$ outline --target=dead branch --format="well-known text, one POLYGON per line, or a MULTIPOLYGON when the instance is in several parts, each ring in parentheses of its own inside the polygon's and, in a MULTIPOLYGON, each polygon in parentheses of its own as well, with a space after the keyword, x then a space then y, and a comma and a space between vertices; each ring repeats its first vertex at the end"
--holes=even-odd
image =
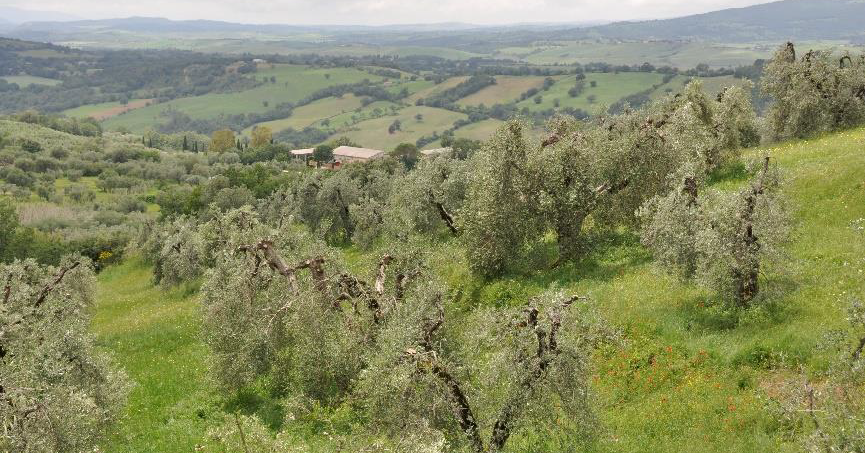
POLYGON ((430 203, 434 205, 438 211, 439 215, 454 236, 457 236, 459 233, 458 229, 456 228, 455 221, 453 217, 444 206, 441 202, 437 201, 432 190, 429 190, 428 194, 429 196, 430 203))
POLYGON ((47 297, 54 289, 57 285, 61 283, 66 273, 77 268, 81 263, 77 261, 70 266, 62 268, 58 274, 55 278, 54 281, 45 285, 39 295, 34 304, 34 308, 37 308, 42 305, 47 297))
POLYGON ((385 287, 386 273, 387 266, 393 261, 393 257, 387 253, 381 258, 379 262, 377 275, 375 284, 375 288, 376 292, 379 296, 383 295, 385 287))
POLYGON ((8 301, 10 297, 11 293, 11 286, 12 274, 11 271, 7 278, 6 285, 5 283, 4 290, 3 303, 4 305, 9 302, 8 301))

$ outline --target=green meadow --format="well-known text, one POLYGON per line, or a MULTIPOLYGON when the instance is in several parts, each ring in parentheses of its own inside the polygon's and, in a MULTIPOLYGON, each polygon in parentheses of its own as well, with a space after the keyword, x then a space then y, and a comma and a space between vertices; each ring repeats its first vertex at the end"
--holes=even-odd
POLYGON ((17 84, 21 87, 25 87, 31 85, 41 85, 54 86, 59 85, 63 81, 55 79, 41 77, 26 75, 19 75, 17 76, 8 76, 0 77, 8 82, 17 84))
POLYGON ((421 137, 431 135, 435 132, 441 132, 452 127, 456 120, 466 118, 466 115, 442 109, 423 106, 414 106, 401 109, 396 114, 363 121, 338 132, 332 138, 346 136, 362 146, 385 150, 391 150, 401 143, 414 143, 421 137), (398 119, 401 123, 401 129, 389 134, 388 127, 398 119), (422 115, 421 119, 416 118, 418 114, 422 115))
POLYGON ((168 120, 162 112, 170 110, 182 112, 193 118, 207 119, 225 115, 248 113, 263 113, 284 102, 296 102, 319 90, 330 86, 360 82, 366 80, 376 81, 382 78, 358 69, 346 68, 316 68, 294 65, 276 65, 258 70, 256 77, 260 80, 268 80, 264 84, 249 90, 227 93, 215 93, 199 96, 182 98, 137 109, 109 119, 103 123, 109 129, 124 127, 132 131, 142 132, 168 120), (269 81, 272 76, 276 82, 269 81))

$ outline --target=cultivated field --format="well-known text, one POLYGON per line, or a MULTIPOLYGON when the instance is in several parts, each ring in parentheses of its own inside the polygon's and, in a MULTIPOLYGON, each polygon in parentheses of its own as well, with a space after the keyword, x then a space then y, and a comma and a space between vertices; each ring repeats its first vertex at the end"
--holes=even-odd
MULTIPOLYGON (((275 133, 285 129, 291 128, 301 130, 306 127, 315 125, 326 119, 332 119, 345 113, 352 112, 362 107, 361 100, 353 95, 349 94, 341 98, 329 97, 295 109, 290 117, 283 119, 260 123, 256 125, 269 127, 275 133)), ((243 133, 248 136, 255 126, 244 130, 243 133)))
POLYGON ((267 82, 258 87, 240 92, 207 95, 177 99, 164 103, 156 104, 129 112, 110 119, 104 123, 108 129, 122 126, 136 132, 144 131, 166 121, 163 111, 176 110, 184 113, 195 119, 208 119, 224 115, 248 113, 263 113, 283 102, 296 102, 314 92, 329 86, 360 82, 364 80, 381 80, 381 77, 357 69, 343 68, 314 68, 306 66, 286 65, 277 65, 272 69, 262 69, 255 75, 261 80, 275 78, 275 83, 267 82))
POLYGON ((532 88, 541 88, 543 84, 545 77, 531 76, 495 76, 496 84, 487 87, 473 94, 462 99, 458 102, 461 105, 473 106, 482 104, 487 106, 517 100, 521 94, 532 88))
POLYGON ((96 104, 92 104, 66 110, 60 113, 70 117, 85 118, 90 117, 102 121, 107 119, 127 112, 133 110, 151 105, 155 101, 152 99, 139 99, 130 101, 124 105, 119 102, 111 102, 96 104))
POLYGON ((39 85, 56 86, 62 82, 59 80, 41 77, 26 75, 20 75, 18 76, 8 76, 0 77, 8 82, 17 84, 21 87, 25 87, 31 85, 39 85))
POLYGON ((560 78, 554 86, 548 91, 539 93, 542 99, 541 103, 537 104, 533 98, 522 101, 517 105, 521 108, 526 107, 533 111, 550 109, 555 107, 555 100, 559 101, 560 107, 570 107, 582 109, 590 113, 595 113, 603 106, 608 106, 625 96, 650 88, 654 84, 662 82, 661 74, 651 73, 629 72, 627 73, 587 73, 586 75, 584 91, 576 98, 572 98, 567 91, 576 85, 576 78, 571 76, 560 78), (593 81, 597 85, 594 87, 590 86, 593 81))
POLYGON ((401 143, 415 143, 419 137, 430 135, 434 132, 442 132, 451 127, 456 120, 466 118, 466 115, 442 109, 423 106, 414 106, 399 110, 397 115, 378 118, 361 122, 352 127, 352 130, 340 131, 331 138, 345 135, 362 146, 385 150, 391 150, 401 143), (390 134, 387 129, 395 120, 399 120, 402 124, 400 131, 390 134), (416 117, 419 113, 423 118, 419 121, 416 117))

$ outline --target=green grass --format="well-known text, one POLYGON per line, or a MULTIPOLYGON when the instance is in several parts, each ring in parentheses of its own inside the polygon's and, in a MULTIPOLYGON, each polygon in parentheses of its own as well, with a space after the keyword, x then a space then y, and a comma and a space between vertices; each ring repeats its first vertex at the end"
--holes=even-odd
MULTIPOLYGON (((85 105, 62 111, 61 113, 69 117, 81 118, 94 117, 102 115, 106 115, 107 112, 123 107, 121 103, 117 101, 109 102, 85 105)), ((129 104, 142 103, 143 99, 134 99, 129 101, 129 104)))
POLYGON ((69 117, 86 118, 109 109, 121 106, 120 102, 116 101, 114 102, 109 102, 85 105, 65 110, 60 113, 69 117))
POLYGON ((106 269, 98 277, 99 286, 93 321, 93 329, 98 338, 98 344, 111 352, 119 365, 124 368, 135 385, 130 396, 126 416, 112 431, 101 452, 148 452, 191 451, 204 440, 210 417, 216 412, 217 404, 206 378, 207 351, 199 336, 200 323, 197 303, 193 290, 182 288, 166 291, 152 285, 152 268, 133 258, 124 264, 106 269))
MULTIPOLYGON (((788 143, 747 153, 746 159, 769 151, 786 175, 785 194, 789 204, 794 228, 783 261, 766 267, 761 283, 767 299, 748 311, 726 311, 713 294, 667 276, 658 269, 633 235, 624 233, 607 237, 604 243, 582 262, 551 269, 556 253, 549 251, 506 278, 482 283, 469 276, 464 263, 452 263, 453 251, 444 251, 436 268, 466 296, 460 303, 469 306, 519 303, 555 283, 569 292, 589 295, 600 313, 623 333, 624 347, 608 349, 595 357, 596 370, 592 379, 605 432, 598 447, 600 451, 620 452, 641 451, 801 451, 801 447, 791 441, 795 433, 779 421, 780 415, 770 410, 768 391, 777 381, 802 382, 796 370, 802 365, 809 374, 819 374, 828 359, 817 347, 827 331, 844 325, 844 309, 853 294, 861 294, 865 260, 865 237, 851 228, 852 222, 865 217, 865 177, 865 128, 807 141, 788 143)), ((735 179, 716 178, 720 186, 730 188, 742 183, 738 172, 729 172, 735 179)))
POLYGON ((628 95, 642 91, 662 81, 662 75, 654 73, 630 72, 626 73, 586 73, 585 89, 578 97, 573 98, 567 93, 576 83, 576 78, 571 76, 560 78, 548 91, 539 93, 542 98, 541 104, 536 104, 533 98, 521 102, 517 104, 519 108, 527 107, 533 111, 550 109, 555 107, 554 101, 558 98, 561 108, 570 107, 582 109, 590 113, 595 113, 603 106, 607 106, 628 95), (594 102, 590 102, 589 96, 595 96, 594 102), (598 86, 592 87, 591 82, 595 82, 598 86))
POLYGON ((456 86, 464 81, 468 80, 468 76, 451 77, 438 84, 436 84, 420 90, 412 94, 407 100, 409 102, 413 104, 419 99, 429 97, 456 86))
POLYGON ((23 76, 10 76, 0 77, 8 82, 17 84, 21 87, 25 87, 31 85, 39 85, 56 86, 63 82, 60 80, 41 77, 25 75, 23 76))
POLYGON ((168 109, 174 109, 197 119, 211 119, 223 114, 262 113, 272 109, 279 103, 288 102, 296 102, 318 90, 331 86, 359 82, 365 79, 375 81, 382 78, 361 70, 348 68, 316 68, 294 65, 274 65, 274 69, 264 68, 255 74, 256 79, 275 77, 276 83, 268 83, 249 90, 230 93, 215 93, 199 96, 183 98, 134 110, 106 120, 104 124, 107 128, 112 129, 122 126, 134 132, 142 132, 168 120, 162 113, 168 109))
POLYGON ((353 127, 354 124, 375 118, 381 117, 383 115, 390 115, 392 119, 396 117, 390 114, 394 109, 399 110, 404 106, 388 101, 375 101, 365 107, 337 115, 333 117, 329 118, 330 123, 329 127, 341 131, 353 127))
MULTIPOLYGON (((295 109, 290 117, 283 119, 265 122, 257 124, 256 126, 265 126, 271 128, 274 133, 290 128, 301 130, 306 127, 314 125, 328 118, 332 119, 345 113, 350 112, 361 107, 361 100, 353 95, 349 94, 339 98, 329 97, 295 109)), ((250 135, 252 130, 255 126, 252 126, 243 131, 243 135, 250 135)))
POLYGON ((499 103, 503 104, 512 101, 518 100, 521 94, 532 88, 542 88, 545 77, 533 76, 497 76, 495 85, 489 86, 473 94, 459 100, 457 104, 468 106, 474 106, 483 104, 487 106, 491 106, 499 103))
POLYGON ((419 137, 431 135, 435 131, 440 133, 451 127, 456 120, 466 118, 466 115, 442 109, 423 106, 414 106, 402 109, 394 116, 389 116, 363 121, 353 126, 351 130, 337 132, 332 138, 346 136, 363 146, 388 151, 405 142, 415 143, 419 137), (402 130, 392 134, 388 133, 389 126, 397 119, 402 122, 402 130), (424 116, 420 122, 415 118, 418 113, 424 116))
MULTIPOLYGON (((784 190, 793 222, 793 231, 782 261, 766 267, 761 283, 767 298, 747 311, 727 311, 710 292, 664 275, 632 233, 607 234, 595 249, 581 262, 554 267, 554 247, 542 245, 532 259, 518 261, 512 274, 486 282, 471 276, 459 245, 450 240, 437 245, 429 266, 454 288, 456 308, 496 305, 518 305, 555 283, 568 292, 590 295, 592 307, 621 332, 622 345, 602 348, 593 358, 594 370, 590 379, 602 428, 598 433, 597 452, 651 451, 656 452, 703 451, 793 452, 803 450, 796 440, 803 428, 781 423, 770 402, 771 388, 779 382, 801 383, 800 366, 817 380, 826 364, 826 353, 816 348, 826 332, 845 324, 843 310, 853 294, 861 294, 865 261, 865 235, 851 227, 854 221, 865 218, 865 152, 865 128, 814 139, 782 144, 746 152, 745 160, 769 152, 782 168, 786 180, 784 190)), ((188 451, 202 438, 215 408, 203 367, 207 352, 196 335, 199 327, 194 298, 181 289, 166 292, 149 284, 150 268, 134 260, 101 273, 94 325, 100 344, 111 350, 136 382, 127 418, 116 428, 106 451, 188 451)), ((745 182, 736 167, 714 175, 715 186, 731 189, 745 182)), ((508 451, 530 451, 532 433, 526 430, 514 434, 508 451)), ((376 257, 350 249, 349 260, 359 265, 372 264, 376 257)))

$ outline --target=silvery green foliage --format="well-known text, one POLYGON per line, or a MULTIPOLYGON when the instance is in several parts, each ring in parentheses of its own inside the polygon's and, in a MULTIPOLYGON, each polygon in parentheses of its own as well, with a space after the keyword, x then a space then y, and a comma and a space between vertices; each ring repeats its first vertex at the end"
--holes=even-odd
POLYGON ((347 271, 339 253, 302 229, 292 228, 277 230, 260 224, 254 228, 239 232, 215 257, 215 266, 208 271, 202 291, 206 341, 213 352, 214 375, 227 389, 238 389, 264 376, 269 376, 275 385, 289 387, 322 401, 343 397, 362 365, 362 351, 374 336, 374 326, 388 310, 392 299, 398 297, 397 282, 409 278, 390 275, 403 267, 402 261, 388 258, 382 267, 390 279, 382 283, 381 294, 366 276, 359 278, 347 271))
POLYGON ((201 276, 204 270, 206 258, 206 252, 198 224, 192 219, 181 216, 164 225, 164 229, 161 235, 162 246, 158 253, 157 263, 159 282, 170 286, 193 280, 201 276))
POLYGON ((291 189, 278 192, 272 196, 265 211, 268 218, 279 217, 279 224, 284 224, 286 220, 298 222, 305 225, 319 236, 324 238, 330 243, 343 243, 357 239, 362 247, 366 247, 381 234, 382 223, 380 207, 387 199, 394 181, 402 173, 393 166, 396 162, 388 160, 387 162, 373 162, 346 165, 338 171, 329 174, 317 173, 309 176, 291 189), (360 227, 363 231, 355 232, 360 227), (372 213, 365 210, 374 209, 372 213))
POLYGON ((638 217, 642 219, 641 236, 642 243, 653 252, 655 260, 671 273, 685 279, 693 277, 697 269, 699 260, 696 243, 698 232, 705 227, 703 214, 698 203, 698 189, 703 186, 699 171, 695 171, 694 164, 686 165, 670 178, 673 183, 671 192, 664 196, 657 196, 647 201, 638 212, 638 217))
POLYGON ((635 212, 647 200, 668 190, 668 178, 684 165, 690 165, 700 177, 737 156, 740 147, 756 130, 755 119, 746 90, 729 87, 717 101, 707 97, 698 83, 691 83, 682 94, 663 99, 644 111, 630 111, 584 124, 571 119, 555 118, 548 124, 549 136, 541 143, 532 143, 524 138, 526 126, 516 121, 506 124, 470 162, 467 201, 459 214, 464 224, 469 261, 473 271, 483 275, 494 275, 502 272, 507 261, 519 257, 526 245, 542 240, 545 230, 555 232, 561 261, 580 259, 586 249, 585 222, 591 218, 596 229, 635 223, 635 212))
POLYGON ((532 146, 524 135, 528 125, 513 121, 500 128, 472 158, 469 162, 470 179, 467 190, 466 202, 460 213, 464 233, 463 237, 472 271, 482 275, 496 275, 503 271, 508 261, 520 256, 529 239, 536 233, 539 220, 533 213, 533 200, 529 195, 532 181, 527 169, 527 154, 532 146))
POLYGON ((350 206, 350 213, 351 219, 354 225, 354 232, 352 238, 352 242, 359 247, 366 250, 372 247, 373 243, 381 236, 384 229, 384 207, 380 201, 372 197, 364 196, 359 202, 350 206))
POLYGON ((239 415, 227 416, 221 425, 208 431, 208 438, 220 447, 219 451, 240 452, 296 453, 307 452, 311 451, 302 439, 292 438, 284 433, 273 434, 271 430, 255 416, 239 415))
POLYGON ((351 219, 350 210, 351 206, 359 201, 362 191, 357 182, 351 178, 348 172, 340 171, 326 177, 316 174, 307 177, 296 190, 293 204, 295 219, 306 225, 311 229, 329 241, 338 242, 347 241, 351 239, 354 229, 354 224, 351 219))
POLYGON ((411 232, 430 233, 446 228, 453 234, 458 234, 455 215, 462 207, 465 201, 468 178, 468 166, 465 161, 451 158, 446 156, 437 155, 422 159, 414 170, 395 180, 384 214, 384 221, 391 236, 401 236, 411 232))
POLYGON ((738 192, 726 192, 715 190, 705 190, 692 168, 685 167, 677 177, 679 182, 667 196, 653 198, 639 211, 643 221, 642 240, 653 252, 656 258, 673 273, 682 277, 694 276, 706 286, 715 290, 726 299, 735 301, 741 306, 747 306, 759 293, 759 277, 763 264, 780 255, 779 246, 787 236, 787 216, 778 192, 780 182, 777 169, 768 165, 769 159, 765 158, 763 165, 751 182, 738 192))
POLYGON ((865 119, 865 56, 853 56, 846 54, 839 58, 830 51, 809 51, 798 59, 793 43, 788 43, 779 49, 766 67, 762 80, 762 89, 775 99, 769 114, 769 121, 775 139, 806 137, 817 133, 837 130, 861 124, 865 119))
POLYGON ((197 222, 193 219, 183 215, 173 219, 162 222, 147 221, 139 229, 137 238, 129 245, 135 250, 139 251, 145 259, 154 266, 154 282, 169 285, 174 285, 200 277, 206 263, 206 252, 197 222))
POLYGON ((577 300, 552 290, 534 299, 523 309, 484 309, 453 319, 443 311, 443 288, 436 281, 425 281, 400 307, 382 331, 369 359, 369 366, 361 373, 357 393, 367 413, 377 425, 387 427, 397 436, 403 424, 426 424, 447 434, 452 450, 500 451, 512 435, 518 435, 524 427, 538 438, 562 440, 562 447, 571 449, 591 444, 596 423, 591 411, 587 377, 587 352, 597 343, 608 339, 605 329, 600 329, 584 311, 572 305, 577 300), (562 419, 570 420, 568 424, 556 423, 562 419))
POLYGON ((96 349, 89 333, 89 311, 93 302, 94 280, 91 264, 84 260, 75 261, 66 258, 59 268, 42 266, 31 260, 0 266, 0 386, 0 451, 49 452, 91 450, 109 425, 118 418, 124 406, 128 387, 126 376, 119 370, 114 369, 108 357, 96 349))
MULTIPOLYGON (((735 151, 742 147, 747 147, 759 145, 760 137, 757 125, 757 118, 753 106, 751 96, 753 85, 750 81, 744 81, 740 85, 724 88, 718 96, 719 101, 716 105, 716 126, 721 138, 720 149, 727 151, 735 151)), ((728 160, 737 156, 736 155, 728 156, 728 160)))

